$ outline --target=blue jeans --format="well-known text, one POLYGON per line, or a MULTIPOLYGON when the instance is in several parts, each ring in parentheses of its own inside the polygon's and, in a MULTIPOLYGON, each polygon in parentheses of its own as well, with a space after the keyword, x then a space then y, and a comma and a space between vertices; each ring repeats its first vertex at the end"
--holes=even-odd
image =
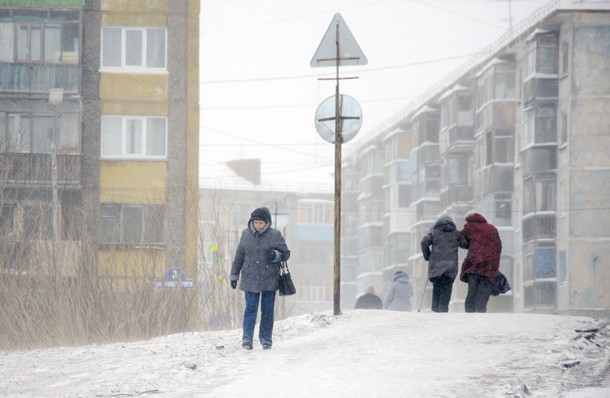
POLYGON ((272 345, 272 336, 274 320, 275 291, 265 291, 261 292, 245 292, 246 305, 243 322, 243 334, 242 341, 253 342, 254 330, 256 323, 259 301, 261 302, 261 319, 259 327, 259 339, 261 344, 267 344, 272 345))

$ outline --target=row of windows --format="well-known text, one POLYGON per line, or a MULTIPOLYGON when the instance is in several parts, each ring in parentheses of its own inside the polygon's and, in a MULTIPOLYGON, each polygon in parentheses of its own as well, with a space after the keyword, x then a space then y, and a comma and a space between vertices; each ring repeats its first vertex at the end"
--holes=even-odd
POLYGON ((138 244, 151 245, 161 244, 165 243, 164 234, 165 210, 165 205, 101 204, 101 242, 107 244, 140 245, 138 244))
MULTIPOLYGON (((0 62, 17 63, 75 64, 80 63, 81 39, 81 13, 77 10, 4 9, 0 9, 0 62)), ((109 71, 129 69, 133 72, 143 68, 147 71, 165 71, 167 67, 167 29, 146 27, 119 27, 107 26, 102 28, 101 37, 101 67, 103 71, 109 71)))
POLYGON ((66 63, 75 64, 79 62, 80 42, 80 11, 47 10, 31 9, 0 9, 0 62, 57 63, 66 63))
MULTIPOLYGON (((0 153, 30 153, 47 154, 51 153, 53 133, 53 116, 48 114, 0 112, 0 153)), ((80 119, 78 113, 62 113, 56 117, 56 139, 55 144, 59 153, 80 153, 80 119)))
MULTIPOLYGON (((165 243, 164 225, 165 221, 165 205, 133 205, 109 204, 101 204, 101 243, 105 244, 134 245, 160 245, 165 243)), ((49 240, 53 235, 53 210, 51 205, 44 203, 2 203, 0 207, 0 237, 10 241, 31 240, 49 240)), ((62 239, 77 240, 82 236, 78 231, 79 227, 83 227, 82 222, 76 219, 77 211, 73 211, 70 203, 66 203, 59 207, 61 212, 60 223, 60 235, 62 239)))
MULTIPOLYGON (((167 119, 163 117, 137 116, 103 116, 102 121, 102 143, 101 154, 102 158, 113 159, 113 158, 130 159, 144 158, 149 159, 162 159, 166 158, 167 136, 167 119)), ((0 153, 17 153, 50 154, 52 150, 53 140, 53 116, 48 114, 0 112, 0 153)), ((56 116, 55 134, 56 138, 55 143, 58 153, 81 153, 80 128, 80 118, 78 113, 61 113, 56 116)))

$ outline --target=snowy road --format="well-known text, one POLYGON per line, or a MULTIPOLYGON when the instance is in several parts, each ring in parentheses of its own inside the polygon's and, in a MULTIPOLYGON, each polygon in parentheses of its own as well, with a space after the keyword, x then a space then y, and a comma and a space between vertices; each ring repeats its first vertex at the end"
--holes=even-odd
POLYGON ((207 332, 168 336, 147 341, 82 347, 67 347, 21 352, 0 352, 0 396, 5 397, 244 397, 526 397, 544 397, 595 398, 610 397, 610 387, 602 385, 610 360, 610 329, 606 323, 592 318, 525 314, 404 313, 369 310, 351 310, 338 317, 326 314, 306 315, 276 322, 273 349, 263 351, 257 343, 250 353, 239 347, 241 331, 207 332))

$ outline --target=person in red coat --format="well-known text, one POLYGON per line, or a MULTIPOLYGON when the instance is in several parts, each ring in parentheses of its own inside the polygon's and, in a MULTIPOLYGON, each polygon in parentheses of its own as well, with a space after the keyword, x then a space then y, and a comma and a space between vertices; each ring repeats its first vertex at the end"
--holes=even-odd
POLYGON ((502 245, 498 231, 493 225, 489 224, 485 218, 480 214, 476 212, 469 212, 466 217, 466 223, 463 228, 462 233, 469 242, 469 246, 467 255, 463 262, 460 276, 460 280, 468 284, 468 291, 465 303, 465 312, 486 312, 486 307, 499 270, 500 260, 502 245))

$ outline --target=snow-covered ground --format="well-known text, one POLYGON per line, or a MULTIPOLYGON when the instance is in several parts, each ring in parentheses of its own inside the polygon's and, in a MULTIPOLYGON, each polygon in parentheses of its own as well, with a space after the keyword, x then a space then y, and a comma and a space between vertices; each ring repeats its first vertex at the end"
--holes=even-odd
POLYGON ((273 350, 264 350, 256 343, 253 351, 244 351, 240 345, 241 330, 179 334, 145 341, 0 353, 0 397, 11 397, 291 397, 536 397, 593 398, 610 397, 607 375, 610 358, 610 328, 607 321, 593 318, 526 314, 404 313, 374 310, 347 310, 343 315, 333 316, 329 313, 303 315, 275 322, 273 350))

